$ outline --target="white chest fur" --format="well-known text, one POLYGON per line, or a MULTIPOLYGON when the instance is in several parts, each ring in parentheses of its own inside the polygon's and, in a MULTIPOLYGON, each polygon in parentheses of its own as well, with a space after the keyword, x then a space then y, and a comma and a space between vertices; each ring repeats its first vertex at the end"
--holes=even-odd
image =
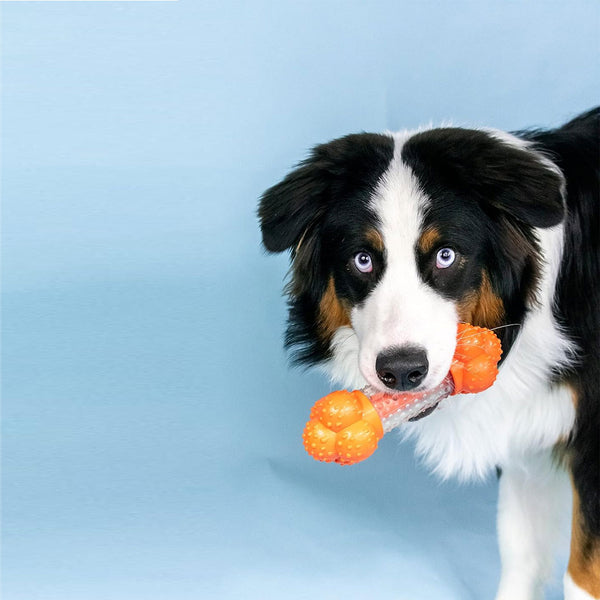
POLYGON ((551 447, 562 438, 566 437, 573 426, 574 416, 574 407, 568 388, 559 386, 554 387, 538 381, 526 383, 527 369, 509 369, 507 364, 493 389, 478 395, 462 395, 446 399, 434 413, 421 421, 406 424, 402 432, 416 439, 417 453, 432 470, 443 477, 456 476, 461 479, 485 477, 496 465, 507 464, 528 453, 551 447))

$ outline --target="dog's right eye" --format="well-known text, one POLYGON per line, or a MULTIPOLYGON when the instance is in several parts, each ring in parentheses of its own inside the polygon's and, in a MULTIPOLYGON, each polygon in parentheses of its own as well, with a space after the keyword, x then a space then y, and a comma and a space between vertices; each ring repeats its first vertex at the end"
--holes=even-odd
POLYGON ((364 273, 369 273, 373 271, 373 263, 371 255, 367 252, 361 251, 354 256, 354 265, 359 272, 364 273))
POLYGON ((455 251, 451 248, 443 248, 438 251, 436 258, 436 267, 439 269, 445 269, 451 266, 455 262, 456 256, 455 251))

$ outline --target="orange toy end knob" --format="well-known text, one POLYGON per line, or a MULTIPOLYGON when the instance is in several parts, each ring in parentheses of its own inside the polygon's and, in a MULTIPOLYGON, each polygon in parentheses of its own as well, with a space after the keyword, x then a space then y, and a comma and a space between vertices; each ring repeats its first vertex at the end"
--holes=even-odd
POLYGON ((367 397, 361 391, 336 391, 319 400, 313 407, 310 421, 306 424, 303 434, 303 440, 306 451, 315 459, 325 462, 335 462, 345 465, 353 464, 364 460, 376 450, 379 440, 383 435, 383 428, 375 410, 367 397))
POLYGON ((498 365, 502 352, 500 340, 491 330, 466 324, 459 324, 455 354, 450 371, 454 380, 455 389, 453 394, 466 393, 475 393, 483 391, 491 386, 496 379, 498 372, 498 365))

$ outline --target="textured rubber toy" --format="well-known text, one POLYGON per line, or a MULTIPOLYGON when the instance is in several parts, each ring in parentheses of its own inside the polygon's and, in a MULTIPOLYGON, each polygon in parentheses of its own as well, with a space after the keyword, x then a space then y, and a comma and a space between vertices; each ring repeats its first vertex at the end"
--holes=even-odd
POLYGON ((457 334, 457 344, 450 371, 454 384, 454 394, 463 393, 478 393, 490 387, 494 382, 498 373, 497 365, 501 357, 502 351, 500 341, 493 331, 467 324, 459 324, 457 334))
POLYGON ((311 411, 310 417, 303 434, 305 448, 315 459, 326 462, 334 461, 343 464, 352 464, 363 460, 372 454, 384 433, 381 421, 373 405, 362 391, 356 390, 351 392, 345 391, 335 391, 316 402, 311 411))
POLYGON ((335 391, 315 403, 303 433, 304 446, 308 453, 317 460, 348 465, 364 460, 376 450, 378 443, 385 433, 451 394, 482 392, 494 383, 498 372, 497 365, 501 356, 501 343, 491 330, 460 323, 457 333, 457 344, 449 375, 436 389, 421 394, 409 393, 392 394, 378 392, 369 397, 362 391, 335 391))

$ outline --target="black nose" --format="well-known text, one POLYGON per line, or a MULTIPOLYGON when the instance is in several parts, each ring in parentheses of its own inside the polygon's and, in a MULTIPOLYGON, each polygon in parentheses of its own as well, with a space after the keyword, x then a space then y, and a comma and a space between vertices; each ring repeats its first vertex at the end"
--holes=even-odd
POLYGON ((401 347, 390 348, 379 354, 376 360, 376 371, 379 378, 387 387, 400 391, 407 391, 415 388, 424 380, 428 372, 428 362, 426 352, 421 348, 413 346, 401 347))

